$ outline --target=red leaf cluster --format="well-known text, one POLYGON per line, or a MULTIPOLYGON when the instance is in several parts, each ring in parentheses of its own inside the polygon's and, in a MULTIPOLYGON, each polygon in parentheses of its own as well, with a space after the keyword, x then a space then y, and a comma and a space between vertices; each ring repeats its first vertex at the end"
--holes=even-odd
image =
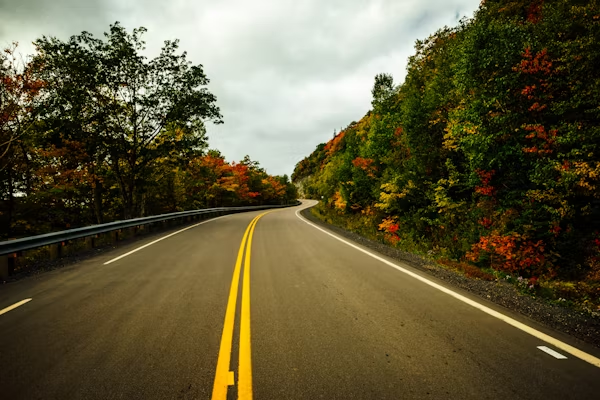
POLYGON ((481 186, 475 186, 475 192, 485 196, 493 196, 495 189, 494 187, 490 185, 490 181, 495 173, 495 170, 486 171, 484 170, 478 169, 475 171, 479 177, 481 182, 481 186))
POLYGON ((479 261, 483 255, 489 256, 491 267, 496 270, 529 274, 530 276, 539 274, 547 264, 544 254, 545 245, 542 240, 536 241, 527 240, 520 235, 516 233, 505 235, 494 233, 487 236, 481 236, 479 242, 473 245, 471 251, 467 255, 467 259, 474 261, 479 261))
POLYGON ((533 54, 530 47, 527 47, 522 55, 523 55, 523 59, 515 70, 527 74, 536 74, 540 73, 544 75, 550 75, 554 72, 552 68, 553 64, 549 57, 545 48, 537 53, 533 54))
POLYGON ((379 225, 379 230, 385 232, 384 238, 393 244, 398 243, 401 239, 399 235, 398 236, 399 225, 396 221, 396 217, 386 217, 379 225))
POLYGON ((484 217, 478 221, 479 224, 485 228, 488 229, 490 228, 492 224, 492 220, 491 219, 487 217, 484 217))
POLYGON ((528 124, 524 126, 524 130, 531 132, 524 137, 531 140, 537 139, 532 147, 525 147, 521 150, 526 153, 547 154, 554 152, 551 148, 554 143, 555 143, 558 131, 556 129, 552 129, 548 131, 546 129, 543 125, 539 124, 528 124))
POLYGON ((543 0, 538 0, 533 2, 532 2, 527 11, 527 21, 533 24, 537 24, 542 18, 542 12, 543 0))
POLYGON ((377 169, 377 167, 373 165, 374 160, 366 158, 358 157, 352 161, 353 166, 362 170, 366 172, 369 177, 375 177, 375 173, 377 169))
POLYGON ((533 94, 536 89, 537 88, 535 84, 533 85, 529 85, 524 88, 521 92, 521 94, 527 97, 527 99, 531 100, 534 98, 533 94))
POLYGON ((557 223, 554 223, 550 229, 549 228, 549 232, 553 234, 556 238, 558 236, 562 229, 561 228, 557 223))

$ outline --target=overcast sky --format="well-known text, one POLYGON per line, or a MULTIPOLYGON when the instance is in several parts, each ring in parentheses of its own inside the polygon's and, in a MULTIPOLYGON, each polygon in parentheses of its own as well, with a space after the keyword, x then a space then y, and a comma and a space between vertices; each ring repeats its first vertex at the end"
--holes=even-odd
POLYGON ((32 51, 31 41, 45 34, 65 39, 84 30, 100 35, 116 20, 130 30, 141 25, 149 29, 145 37, 149 53, 156 55, 164 40, 179 38, 191 61, 202 64, 210 81, 209 88, 216 96, 225 124, 208 127, 210 147, 219 149, 229 160, 241 160, 246 153, 273 174, 291 174, 295 164, 314 149, 316 145, 331 138, 334 130, 362 117, 370 108, 371 96, 370 92, 375 74, 385 72, 393 74, 396 82, 403 82, 408 57, 412 54, 415 40, 424 38, 445 25, 454 26, 460 18, 473 15, 481 0, 295 0, 220 0, 122 0, 0 0, 0 46, 18 40, 22 51, 29 55, 32 51))

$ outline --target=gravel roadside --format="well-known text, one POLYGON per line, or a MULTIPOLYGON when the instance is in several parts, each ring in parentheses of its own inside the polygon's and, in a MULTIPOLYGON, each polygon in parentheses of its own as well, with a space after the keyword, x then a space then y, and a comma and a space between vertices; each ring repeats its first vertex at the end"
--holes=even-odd
POLYGON ((300 212, 305 218, 338 234, 388 257, 404 262, 451 284, 530 318, 549 327, 568 334, 600 348, 600 318, 581 311, 559 306, 548 302, 543 299, 533 297, 520 293, 516 287, 508 282, 496 281, 486 281, 469 278, 456 272, 444 268, 418 255, 406 252, 366 238, 356 233, 348 231, 341 227, 324 222, 318 218, 307 208, 300 212))

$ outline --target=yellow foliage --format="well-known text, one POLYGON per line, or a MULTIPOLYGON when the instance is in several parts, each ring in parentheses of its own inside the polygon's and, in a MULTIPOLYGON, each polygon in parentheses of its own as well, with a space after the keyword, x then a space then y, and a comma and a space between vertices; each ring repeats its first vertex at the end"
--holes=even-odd
POLYGON ((458 140, 453 136, 451 132, 448 131, 448 128, 446 128, 446 132, 443 137, 444 141, 443 142, 443 148, 449 150, 456 150, 458 147, 458 140))
POLYGON ((458 121, 455 119, 450 119, 445 129, 445 133, 443 137, 443 147, 448 150, 456 150, 458 147, 458 142, 460 138, 466 134, 468 135, 472 135, 477 133, 479 127, 469 122, 458 121))
POLYGON ((336 191, 333 197, 334 205, 337 208, 343 210, 345 210, 346 206, 347 203, 344 201, 341 195, 340 191, 336 191))
POLYGON ((469 123, 464 126, 463 131, 468 134, 476 134, 477 132, 478 127, 474 125, 469 123))
POLYGON ((368 216, 373 216, 375 215, 375 211, 368 205, 367 207, 362 210, 361 209, 361 214, 368 216))
POLYGON ((574 169, 574 173, 579 177, 578 186, 586 190, 594 192, 598 190, 597 182, 600 177, 600 162, 574 162, 573 165, 574 169))
POLYGON ((380 203, 376 203, 375 207, 385 211, 389 210, 393 206, 393 202, 398 199, 404 198, 410 191, 416 187, 412 181, 408 181, 406 188, 401 191, 399 189, 395 184, 391 183, 385 183, 380 186, 381 191, 380 194, 380 203))
POLYGON ((441 179, 438 181, 438 185, 434 190, 435 202, 439 213, 446 212, 453 209, 459 208, 466 204, 464 201, 458 202, 454 202, 447 194, 448 188, 458 182, 456 179, 450 178, 452 179, 441 179))
POLYGON ((369 132, 371 121, 371 115, 366 115, 357 123, 356 128, 355 126, 357 136, 364 138, 362 139, 366 138, 369 132))
POLYGON ((530 200, 552 204, 555 206, 555 211, 563 218, 570 214, 572 210, 567 200, 563 198, 552 189, 546 190, 541 190, 538 189, 534 190, 530 190, 526 192, 526 195, 530 200))

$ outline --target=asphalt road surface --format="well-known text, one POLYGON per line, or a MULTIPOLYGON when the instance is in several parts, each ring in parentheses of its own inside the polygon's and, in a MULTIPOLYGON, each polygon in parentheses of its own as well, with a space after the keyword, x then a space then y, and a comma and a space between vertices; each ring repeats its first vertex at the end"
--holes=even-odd
POLYGON ((315 203, 307 200, 302 206, 268 212, 252 212, 221 217, 186 230, 115 260, 158 237, 145 238, 74 265, 0 287, 0 399, 464 399, 600 399, 600 351, 446 284, 410 267, 338 239, 300 218, 297 211, 315 203))

